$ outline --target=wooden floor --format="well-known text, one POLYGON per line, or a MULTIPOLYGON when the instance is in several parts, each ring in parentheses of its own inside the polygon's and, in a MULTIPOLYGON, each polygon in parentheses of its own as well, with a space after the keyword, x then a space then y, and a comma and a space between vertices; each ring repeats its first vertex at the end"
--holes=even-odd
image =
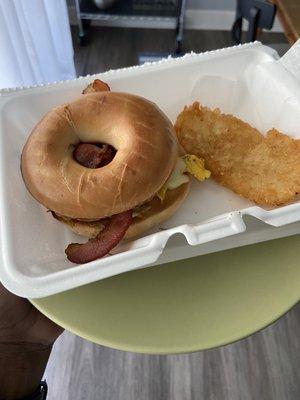
MULTIPOLYGON (((79 76, 101 72, 110 69, 120 68, 138 64, 138 54, 146 52, 168 54, 174 52, 174 32, 169 30, 129 29, 107 28, 93 27, 90 36, 90 44, 84 47, 77 45, 76 34, 76 30, 73 29, 75 64, 77 72, 79 76)), ((230 32, 218 31, 200 31, 192 30, 185 33, 183 44, 183 52, 188 52, 192 51, 199 52, 225 47, 231 46, 230 32)), ((279 52, 285 51, 287 42, 283 34, 279 33, 263 33, 260 39, 263 43, 275 45, 277 50, 279 44, 279 52)))
MULTIPOLYGON (((218 349, 186 355, 172 356, 152 356, 121 352, 98 346, 65 332, 57 342, 51 356, 45 375, 49 385, 49 393, 48 400, 300 400, 300 395, 300 304, 273 325, 245 340, 218 349)), ((83 48, 74 44, 77 74, 81 75, 136 64, 138 52, 171 52, 174 36, 173 32, 164 31, 104 29, 94 28, 90 45, 83 48)), ((230 45, 230 35, 225 32, 191 31, 186 34, 184 46, 186 51, 198 51, 214 49, 230 45)), ((269 34, 262 37, 265 43, 285 43, 285 38, 280 34, 269 34)))

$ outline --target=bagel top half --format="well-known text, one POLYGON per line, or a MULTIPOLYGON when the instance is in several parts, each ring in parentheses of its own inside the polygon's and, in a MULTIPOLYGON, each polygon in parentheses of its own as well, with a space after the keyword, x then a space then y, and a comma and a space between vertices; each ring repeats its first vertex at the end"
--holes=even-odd
POLYGON ((46 114, 33 130, 24 147, 21 159, 21 168, 24 181, 32 196, 50 210, 59 215, 71 218, 95 220, 123 212, 144 203, 153 197, 165 183, 175 166, 178 155, 178 143, 172 124, 162 111, 153 103, 141 97, 129 94, 113 92, 98 92, 85 95, 66 105, 57 107, 46 114), (109 164, 101 168, 91 169, 82 166, 73 159, 74 146, 80 142, 93 143, 106 143, 112 145, 117 151, 115 156, 109 164))

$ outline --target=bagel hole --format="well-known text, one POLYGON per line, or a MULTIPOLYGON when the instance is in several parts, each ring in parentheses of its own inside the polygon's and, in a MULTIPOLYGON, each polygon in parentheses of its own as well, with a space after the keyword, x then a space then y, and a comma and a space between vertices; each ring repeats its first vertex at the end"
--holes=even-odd
POLYGON ((73 159, 78 163, 83 166, 87 168, 94 169, 103 167, 109 164, 114 158, 117 151, 114 147, 108 144, 104 143, 91 143, 81 142, 74 146, 73 153, 73 159))

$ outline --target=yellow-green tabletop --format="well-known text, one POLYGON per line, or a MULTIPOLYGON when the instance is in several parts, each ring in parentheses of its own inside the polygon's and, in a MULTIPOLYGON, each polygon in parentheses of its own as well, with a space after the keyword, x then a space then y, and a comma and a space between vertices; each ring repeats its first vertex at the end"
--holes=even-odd
POLYGON ((67 329, 93 342, 119 349, 137 352, 154 353, 173 353, 197 351, 229 343, 244 337, 266 326, 278 318, 288 310, 300 299, 300 259, 299 255, 300 235, 286 238, 216 253, 128 273, 101 281, 47 298, 32 300, 33 304, 45 314, 67 329))

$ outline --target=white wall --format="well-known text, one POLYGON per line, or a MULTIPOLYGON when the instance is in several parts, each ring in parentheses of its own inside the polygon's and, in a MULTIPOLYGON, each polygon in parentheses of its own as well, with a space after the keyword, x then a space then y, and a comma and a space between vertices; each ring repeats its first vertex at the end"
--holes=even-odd
POLYGON ((215 10, 235 10, 236 6, 236 0, 187 0, 187 8, 190 9, 215 10))

